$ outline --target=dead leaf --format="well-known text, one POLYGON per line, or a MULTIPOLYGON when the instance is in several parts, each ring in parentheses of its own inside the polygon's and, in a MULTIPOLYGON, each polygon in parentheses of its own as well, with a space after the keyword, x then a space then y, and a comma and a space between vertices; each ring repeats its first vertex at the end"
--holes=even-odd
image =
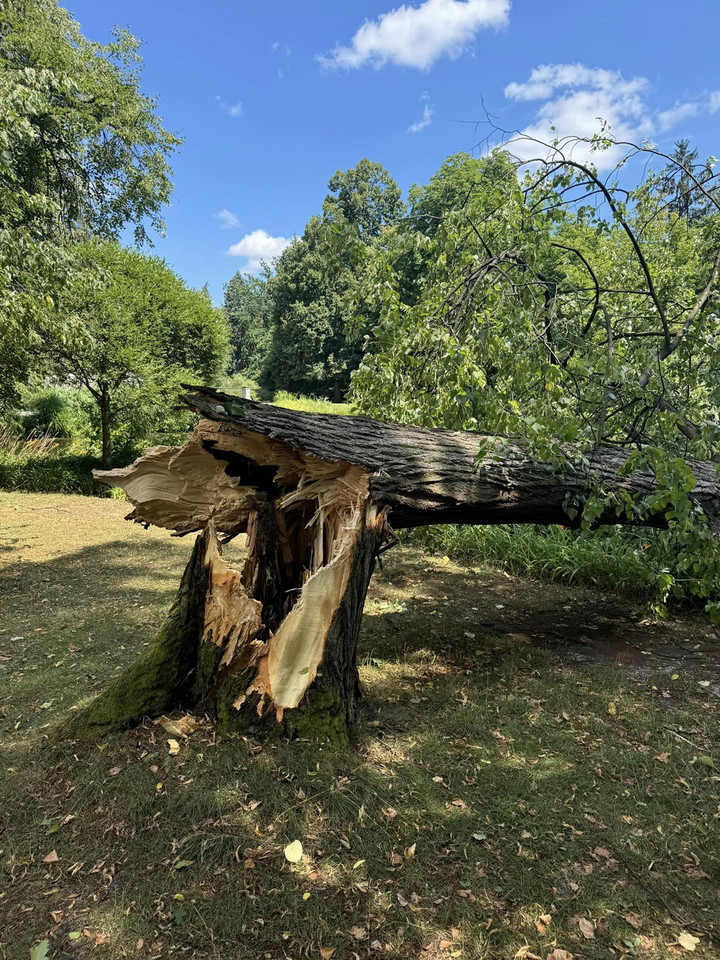
POLYGON ((662 763, 666 764, 669 762, 669 758, 670 754, 666 752, 655 755, 654 759, 662 763))
POLYGON ((186 738, 196 730, 200 723, 188 714, 176 720, 172 720, 165 716, 162 716, 153 722, 163 727, 164 730, 172 736, 186 738))
POLYGON ((460 799, 456 799, 451 801, 452 805, 461 808, 465 808, 466 804, 464 800, 460 799))
POLYGON ((175 739, 168 739, 169 755, 173 756, 179 754, 180 748, 179 742, 175 739))
POLYGON ((641 920, 637 914, 633 913, 629 913, 623 917, 634 929, 639 930, 641 925, 641 920))
POLYGON ((336 947, 322 947, 320 951, 321 957, 325 960, 330 960, 333 956, 336 951, 336 947))
POLYGON ((563 949, 556 949, 552 951, 552 953, 548 954, 546 960, 573 960, 573 955, 567 951, 563 949))
POLYGON ((595 928, 593 922, 585 918, 579 918, 578 923, 579 928, 582 934, 585 939, 594 939, 595 935, 595 928))
POLYGON ((416 849, 416 843, 412 844, 412 845, 405 849, 404 853, 405 859, 411 859, 415 857, 416 849))
POLYGON ((366 929, 358 926, 354 926, 350 928, 349 932, 354 939, 358 940, 362 940, 367 939, 368 934, 366 929))
POLYGON ((393 851, 390 856, 391 864, 394 866, 400 866, 403 862, 403 857, 393 851))
POLYGON ((49 864, 56 863, 60 860, 56 850, 53 849, 46 857, 45 855, 43 862, 49 864))
POLYGON ((121 771, 121 766, 117 766, 112 768, 108 771, 110 776, 117 776, 121 771))
POLYGON ((685 931, 683 931, 679 936, 677 942, 683 949, 691 952, 695 952, 696 946, 700 943, 700 939, 685 931))
POLYGON ((288 844, 284 849, 284 855, 287 861, 293 863, 298 863, 302 860, 303 852, 302 842, 296 840, 288 844))

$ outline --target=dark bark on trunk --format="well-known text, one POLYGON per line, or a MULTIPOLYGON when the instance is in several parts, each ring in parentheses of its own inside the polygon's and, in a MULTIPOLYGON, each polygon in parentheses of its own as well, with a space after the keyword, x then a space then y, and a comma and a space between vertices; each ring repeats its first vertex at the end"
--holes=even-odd
POLYGON ((99 401, 101 421, 101 440, 102 446, 101 459, 103 469, 110 469, 112 456, 110 426, 110 399, 107 384, 101 385, 101 392, 99 401))
MULTIPOLYGON (((221 431, 262 434, 327 462, 345 462, 368 470, 371 500, 379 506, 391 508, 391 521, 394 529, 444 523, 473 524, 525 523, 578 526, 581 518, 570 519, 566 506, 583 503, 591 489, 601 486, 609 493, 625 491, 635 498, 655 490, 655 476, 647 470, 624 477, 622 471, 630 453, 613 447, 600 447, 581 460, 570 446, 561 469, 533 459, 521 444, 481 434, 403 426, 362 417, 312 414, 237 399, 206 388, 196 388, 185 397, 189 407, 222 425, 221 431), (478 462, 482 443, 490 442, 493 449, 478 462)), ((704 511, 712 527, 720 529, 720 488, 714 463, 688 461, 698 482, 690 498, 704 511)), ((666 526, 665 515, 619 518, 610 511, 598 523, 635 523, 666 526)), ((223 457, 222 432, 212 452, 216 457, 223 457)))

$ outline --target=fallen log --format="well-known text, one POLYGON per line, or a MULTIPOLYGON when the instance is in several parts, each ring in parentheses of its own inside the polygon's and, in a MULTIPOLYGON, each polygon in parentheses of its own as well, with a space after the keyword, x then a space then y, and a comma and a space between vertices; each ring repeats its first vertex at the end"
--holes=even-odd
MULTIPOLYGON (((628 453, 603 446, 582 459, 568 451, 564 462, 553 467, 532 458, 521 444, 468 433, 399 426, 359 417, 311 414, 235 398, 210 388, 189 388, 184 403, 203 417, 184 447, 153 447, 128 468, 95 472, 100 480, 123 488, 134 506, 127 519, 167 528, 177 536, 199 532, 175 605, 144 657, 72 719, 71 733, 87 735, 181 705, 208 711, 224 724, 255 724, 272 717, 292 732, 307 735, 321 731, 343 739, 356 717, 359 694, 356 652, 364 601, 377 556, 394 541, 393 528, 442 523, 521 523, 574 525, 567 504, 581 505, 598 483, 608 492, 639 497, 655 489, 655 477, 649 472, 622 473, 628 453), (247 532, 247 559, 242 570, 232 569, 222 558, 222 543, 247 532)), ((713 464, 692 463, 697 483, 691 497, 715 529, 720 525, 720 487, 713 464)), ((636 518, 607 509, 598 523, 632 522, 636 518)), ((643 523, 665 525, 663 512, 642 519, 643 523)))

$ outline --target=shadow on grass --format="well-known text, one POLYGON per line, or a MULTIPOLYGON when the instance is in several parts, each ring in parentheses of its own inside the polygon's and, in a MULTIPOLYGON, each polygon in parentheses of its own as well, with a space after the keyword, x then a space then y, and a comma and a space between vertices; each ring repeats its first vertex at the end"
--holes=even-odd
MULTIPOLYGON (((96 944, 109 956, 261 958, 333 957, 512 957, 525 948, 544 959, 555 947, 589 958, 618 954, 669 957, 683 928, 699 936, 697 955, 711 956, 718 911, 717 777, 718 735, 714 703, 695 680, 658 675, 637 677, 607 664, 568 664, 536 636, 538 608, 583 603, 587 595, 567 591, 529 593, 521 582, 439 566, 411 551, 403 551, 372 590, 362 634, 364 705, 355 745, 347 751, 305 742, 256 744, 239 736, 218 737, 206 723, 170 757, 164 731, 151 723, 90 746, 49 745, 8 753, 0 795, 3 897, 0 901, 0 939, 5 957, 26 959, 32 944, 49 937, 53 955, 89 956, 96 944), (512 608, 513 630, 488 628, 498 606, 512 608), (293 840, 301 840, 305 854, 298 865, 287 862, 282 849, 293 840), (591 921, 593 938, 582 936, 579 919, 591 921)), ((22 591, 28 612, 42 611, 42 584, 84 582, 93 573, 95 588, 56 598, 55 618, 80 619, 99 645, 81 661, 98 685, 145 642, 127 599, 146 606, 143 625, 158 621, 178 582, 159 544, 147 552, 146 582, 139 582, 128 545, 112 545, 36 566, 22 591)), ((40 688, 60 670, 33 639, 26 653, 40 688)))

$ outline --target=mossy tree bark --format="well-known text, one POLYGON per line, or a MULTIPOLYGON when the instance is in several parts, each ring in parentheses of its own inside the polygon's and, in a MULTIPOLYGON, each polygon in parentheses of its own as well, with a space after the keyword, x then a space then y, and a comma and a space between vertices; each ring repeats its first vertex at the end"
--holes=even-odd
MULTIPOLYGON (((601 448, 587 461, 568 455, 564 470, 554 471, 532 459, 520 445, 503 441, 501 455, 492 452, 478 462, 480 435, 408 428, 352 417, 307 414, 259 404, 199 388, 187 398, 188 406, 205 415, 183 448, 154 447, 128 468, 98 473, 102 480, 123 487, 134 506, 128 519, 164 527, 180 535, 200 531, 173 606, 151 646, 101 696, 75 714, 67 730, 76 735, 91 735, 181 706, 208 712, 222 724, 250 728, 279 721, 291 733, 344 739, 357 714, 359 688, 356 654, 364 601, 378 552, 393 538, 388 516, 396 527, 443 522, 495 523, 519 522, 572 524, 565 509, 569 501, 577 506, 599 482, 609 491, 632 497, 654 489, 654 477, 648 473, 622 474, 626 453, 601 448), (247 559, 242 570, 232 569, 222 558, 222 542, 247 532, 247 559)), ((692 464, 698 482, 691 496, 715 528, 720 518, 720 489, 713 464, 692 464)), ((608 512, 599 522, 632 522, 633 518, 608 512)), ((660 525, 666 521, 661 511, 643 521, 660 525)))

